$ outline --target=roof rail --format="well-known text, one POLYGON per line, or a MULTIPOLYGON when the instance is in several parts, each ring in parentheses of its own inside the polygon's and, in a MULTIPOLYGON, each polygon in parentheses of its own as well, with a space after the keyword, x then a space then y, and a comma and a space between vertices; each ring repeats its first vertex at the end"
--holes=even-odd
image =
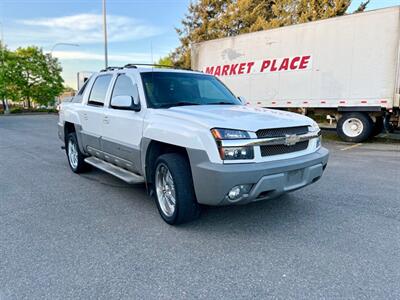
POLYGON ((124 69, 121 67, 115 67, 112 66, 108 67, 104 69, 100 70, 100 72, 113 71, 113 70, 124 69))
POLYGON ((157 64, 153 64, 139 63, 135 64, 137 63, 133 64, 128 64, 123 67, 126 68, 137 68, 139 66, 145 66, 158 67, 171 68, 176 69, 180 69, 184 70, 193 71, 189 68, 181 68, 169 65, 157 64))

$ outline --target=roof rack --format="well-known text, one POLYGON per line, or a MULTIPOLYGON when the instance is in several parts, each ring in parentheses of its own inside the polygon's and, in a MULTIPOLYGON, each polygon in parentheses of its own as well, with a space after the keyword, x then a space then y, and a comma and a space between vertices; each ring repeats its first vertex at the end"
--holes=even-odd
POLYGON ((189 71, 200 72, 202 71, 195 71, 189 68, 183 68, 175 67, 170 65, 156 64, 140 63, 137 63, 133 64, 127 64, 123 67, 111 66, 104 69, 100 70, 100 72, 105 72, 109 71, 120 70, 126 68, 135 68, 135 69, 139 66, 148 66, 155 67, 168 68, 184 70, 189 71))
POLYGON ((121 67, 117 67, 112 66, 108 67, 104 69, 100 70, 100 72, 112 71, 120 69, 124 69, 121 67))
POLYGON ((181 68, 169 65, 157 64, 139 63, 135 64, 137 63, 133 64, 127 64, 123 67, 126 68, 137 68, 139 66, 145 66, 158 67, 171 68, 176 69, 180 69, 184 70, 193 71, 192 69, 188 68, 181 68))

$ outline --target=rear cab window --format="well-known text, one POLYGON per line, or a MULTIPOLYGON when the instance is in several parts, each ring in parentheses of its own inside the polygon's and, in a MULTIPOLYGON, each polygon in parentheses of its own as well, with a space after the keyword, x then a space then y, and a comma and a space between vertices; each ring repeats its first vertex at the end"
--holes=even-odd
POLYGON ((100 75, 96 78, 90 93, 88 101, 88 105, 101 106, 103 106, 105 102, 107 92, 112 78, 112 74, 108 74, 104 75, 100 75))
POLYGON ((83 95, 90 80, 90 78, 86 80, 84 84, 75 96, 72 98, 72 102, 75 103, 81 103, 83 99, 83 95))
POLYGON ((90 79, 91 78, 87 79, 81 88, 78 92, 77 95, 83 95, 84 92, 90 80, 90 79))

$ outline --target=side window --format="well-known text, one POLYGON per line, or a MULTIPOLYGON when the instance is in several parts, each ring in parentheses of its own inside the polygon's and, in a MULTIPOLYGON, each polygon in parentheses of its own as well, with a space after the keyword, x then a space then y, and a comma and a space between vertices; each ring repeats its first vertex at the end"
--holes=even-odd
POLYGON ((131 79, 126 75, 122 74, 117 77, 117 78, 112 94, 112 98, 119 96, 130 96, 134 99, 139 99, 138 90, 136 83, 133 83, 131 79))
POLYGON ((99 106, 103 106, 105 101, 106 94, 112 77, 112 75, 101 75, 96 78, 96 79, 93 85, 89 98, 88 104, 99 106))

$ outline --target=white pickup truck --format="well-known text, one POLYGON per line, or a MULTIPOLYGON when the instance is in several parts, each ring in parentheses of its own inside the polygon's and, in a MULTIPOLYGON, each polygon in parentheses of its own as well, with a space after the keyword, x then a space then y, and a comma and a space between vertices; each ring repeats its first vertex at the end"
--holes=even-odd
POLYGON ((58 134, 65 146, 69 164, 73 172, 79 173, 87 170, 89 165, 99 168, 129 183, 145 183, 150 194, 155 196, 157 206, 161 216, 168 224, 178 224, 198 218, 200 211, 200 204, 215 205, 242 204, 276 197, 284 193, 301 188, 320 179, 328 162, 328 150, 321 147, 320 130, 315 122, 308 117, 288 112, 246 106, 237 98, 214 76, 197 72, 159 68, 140 67, 136 65, 128 65, 122 68, 109 68, 93 75, 70 102, 62 103, 59 115, 58 134))

